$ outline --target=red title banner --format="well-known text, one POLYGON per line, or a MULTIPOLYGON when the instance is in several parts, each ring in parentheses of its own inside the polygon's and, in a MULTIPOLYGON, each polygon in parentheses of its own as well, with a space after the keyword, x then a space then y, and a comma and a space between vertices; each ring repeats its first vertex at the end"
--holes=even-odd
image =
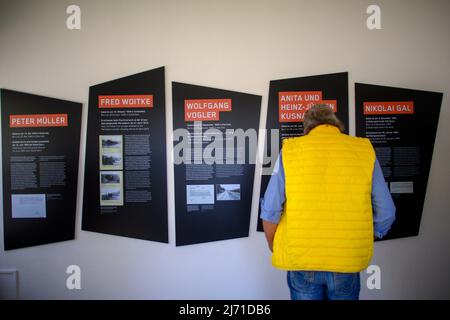
POLYGON ((153 108, 153 95, 99 95, 98 98, 98 107, 101 108, 153 108))
POLYGON ((227 112, 232 111, 232 99, 195 99, 193 100, 185 100, 184 104, 185 118, 185 122, 192 121, 216 121, 221 120, 219 116, 220 112, 227 112))
POLYGON ((392 114, 414 114, 414 101, 403 101, 401 102, 363 102, 364 111, 364 115, 392 114))
POLYGON ((290 92, 279 92, 279 122, 302 122, 304 118, 304 114, 315 104, 325 104, 329 106, 334 112, 337 112, 337 100, 322 100, 322 91, 292 91, 290 92))
POLYGON ((13 128, 38 127, 64 127, 68 126, 68 114, 29 114, 27 115, 10 115, 10 127, 13 128))

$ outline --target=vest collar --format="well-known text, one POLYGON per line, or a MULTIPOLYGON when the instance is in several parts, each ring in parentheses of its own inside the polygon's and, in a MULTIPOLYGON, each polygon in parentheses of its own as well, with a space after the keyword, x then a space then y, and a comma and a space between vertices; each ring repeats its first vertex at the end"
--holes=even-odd
POLYGON ((331 125, 326 124, 322 124, 315 127, 309 132, 309 135, 322 134, 335 134, 340 133, 340 131, 338 127, 331 125))

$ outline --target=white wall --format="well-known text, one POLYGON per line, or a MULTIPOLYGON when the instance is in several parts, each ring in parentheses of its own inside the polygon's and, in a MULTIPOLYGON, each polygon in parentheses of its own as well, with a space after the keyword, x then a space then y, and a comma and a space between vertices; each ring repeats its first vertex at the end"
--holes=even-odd
MULTIPOLYGON (((32 1, 0 0, 0 87, 83 102, 82 150, 80 159, 84 159, 88 95, 88 86, 160 66, 166 66, 167 98, 167 133, 171 133, 171 80, 263 95, 261 123, 265 123, 269 80, 345 71, 349 71, 350 115, 353 124, 354 81, 445 92, 419 237, 376 243, 373 262, 382 268, 382 290, 369 290, 363 285, 361 298, 369 299, 450 298, 449 255, 450 227, 450 157, 448 128, 450 124, 449 92, 450 88, 450 2, 446 0, 376 1, 382 8, 382 30, 370 31, 366 28, 366 8, 373 1, 359 0, 335 1, 299 1, 242 0, 228 1, 198 0, 122 1, 116 0, 32 1), (76 3, 82 10, 82 31, 70 31, 65 28, 66 6, 76 3)), ((255 197, 249 237, 239 239, 181 247, 174 247, 173 167, 168 164, 170 245, 81 231, 80 222, 84 165, 81 161, 79 179, 76 240, 10 251, 0 251, 0 269, 18 268, 19 274, 19 297, 25 299, 46 298, 79 299, 128 298, 151 299, 288 299, 285 273, 272 269, 263 234, 255 232, 257 210, 255 197), (65 289, 65 268, 71 264, 80 265, 82 272, 82 291, 65 289)), ((256 174, 255 196, 259 190, 260 179, 256 174)))

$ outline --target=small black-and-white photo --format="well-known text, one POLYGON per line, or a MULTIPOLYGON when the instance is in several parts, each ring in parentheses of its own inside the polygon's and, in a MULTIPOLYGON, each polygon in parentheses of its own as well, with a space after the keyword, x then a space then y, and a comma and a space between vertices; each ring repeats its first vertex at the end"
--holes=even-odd
POLYGON ((117 154, 103 154, 102 157, 102 165, 105 166, 113 166, 120 165, 121 163, 122 157, 117 154))
POLYGON ((118 173, 112 172, 102 172, 101 175, 101 183, 104 184, 117 184, 121 182, 120 176, 118 173))
POLYGON ((113 200, 120 200, 120 190, 110 189, 102 191, 101 195, 101 199, 104 201, 113 200))
POLYGON ((122 136, 102 136, 101 141, 103 149, 104 148, 117 148, 121 147, 122 140, 122 136))
POLYGON ((221 201, 240 200, 240 184, 218 184, 219 185, 216 185, 217 201, 221 201))

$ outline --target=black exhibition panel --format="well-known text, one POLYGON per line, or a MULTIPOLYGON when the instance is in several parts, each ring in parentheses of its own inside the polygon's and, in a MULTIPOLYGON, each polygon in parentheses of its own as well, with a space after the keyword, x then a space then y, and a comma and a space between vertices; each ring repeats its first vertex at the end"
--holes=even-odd
POLYGON ((92 86, 89 91, 89 104, 83 209, 82 230, 167 243, 168 238, 166 162, 165 92, 165 82, 164 67, 154 69, 92 86))
POLYGON ((356 135, 369 138, 374 146, 376 154, 396 207, 396 220, 383 240, 413 236, 418 236, 426 192, 439 116, 443 94, 442 93, 366 84, 355 83, 355 105, 356 135))
POLYGON ((257 144, 261 101, 261 96, 194 85, 173 82, 172 87, 173 101, 174 157, 179 158, 189 155, 190 156, 174 164, 175 186, 176 244, 178 246, 244 237, 248 236, 250 219, 257 144), (240 132, 248 133, 250 137, 244 137, 243 144, 238 143, 236 136, 240 132), (232 140, 234 144, 233 149, 228 145, 232 140), (216 146, 213 151, 208 153, 212 145, 216 146), (181 148, 184 139, 184 145, 192 147, 181 148), (185 138, 181 138, 184 132, 185 138))
POLYGON ((9 90, 1 89, 2 142, 4 249, 8 250, 45 244, 74 239, 75 231, 76 207, 82 108, 82 104, 69 101, 9 90))

